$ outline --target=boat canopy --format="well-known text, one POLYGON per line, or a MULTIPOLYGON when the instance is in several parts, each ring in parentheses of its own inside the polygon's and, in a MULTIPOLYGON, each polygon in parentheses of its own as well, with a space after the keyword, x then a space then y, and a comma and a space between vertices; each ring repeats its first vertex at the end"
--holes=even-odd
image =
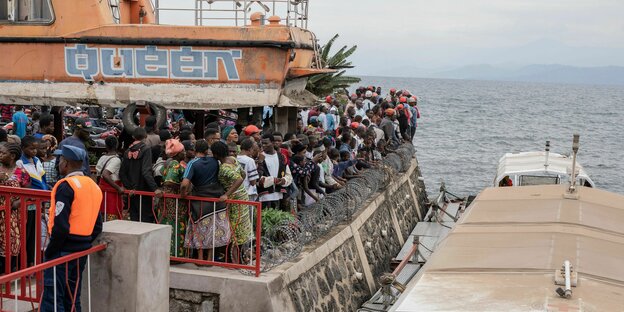
MULTIPOLYGON (((498 166, 496 178, 494 182, 494 186, 498 186, 500 181, 506 176, 509 176, 515 186, 554 184, 563 184, 569 182, 569 178, 572 172, 572 158, 564 155, 550 152, 539 151, 535 152, 507 153, 500 158, 498 166)), ((577 184, 594 187, 594 183, 580 164, 576 163, 577 184)))
POLYGON ((624 271, 621 266, 624 252, 624 196, 592 188, 577 187, 577 199, 566 199, 567 186, 559 185, 510 188, 488 188, 481 192, 462 216, 449 235, 443 240, 418 274, 407 286, 406 290, 391 311, 624 311, 624 271), (572 297, 568 299, 560 297, 555 291, 559 286, 554 283, 562 274, 558 271, 566 260, 570 261, 576 286, 572 288, 572 297))

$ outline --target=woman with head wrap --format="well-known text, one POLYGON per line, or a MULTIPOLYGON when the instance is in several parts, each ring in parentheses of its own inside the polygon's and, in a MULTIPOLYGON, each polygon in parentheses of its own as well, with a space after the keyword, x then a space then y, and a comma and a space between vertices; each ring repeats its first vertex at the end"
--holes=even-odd
MULTIPOLYGON (((172 225, 172 234, 170 242, 170 255, 183 258, 186 254, 186 250, 183 245, 188 219, 188 209, 185 201, 172 198, 166 198, 163 205, 159 205, 156 212, 158 224, 172 225)), ((186 155, 184 146, 178 139, 170 139, 165 142, 165 151, 167 160, 161 171, 163 178, 163 189, 165 193, 172 194, 180 194, 180 187, 186 167, 185 159, 186 155)))
POLYGON ((233 126, 227 126, 223 128, 222 133, 222 139, 228 146, 232 144, 236 144, 237 145, 236 154, 240 153, 240 149, 238 146, 238 142, 239 138, 238 134, 236 130, 233 126))

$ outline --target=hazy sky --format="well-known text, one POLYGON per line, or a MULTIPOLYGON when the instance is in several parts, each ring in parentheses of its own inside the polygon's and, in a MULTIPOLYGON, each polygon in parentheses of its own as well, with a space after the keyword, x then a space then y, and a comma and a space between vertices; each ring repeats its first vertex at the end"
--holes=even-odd
POLYGON ((485 63, 519 65, 530 63, 558 63, 583 66, 624 65, 624 0, 439 0, 435 1, 413 0, 310 0, 310 27, 323 43, 335 33, 341 34, 340 44, 358 44, 358 50, 352 60, 360 67, 355 72, 370 74, 386 72, 394 67, 407 66, 418 68, 433 68, 485 63))
MULTIPOLYGON (((624 65, 624 0, 427 0, 310 0, 309 29, 315 32, 323 44, 336 33, 341 35, 335 47, 358 44, 358 49, 352 60, 357 67, 352 73, 359 74, 392 74, 398 70, 442 69, 473 64, 486 64, 516 66, 531 64, 557 64, 588 66, 624 65)), ((176 6, 187 3, 192 7, 194 0, 161 0, 161 4, 169 2, 176 6)), ((183 22, 181 18, 175 18, 174 23, 183 22)), ((192 17, 184 20, 192 23, 192 17)))

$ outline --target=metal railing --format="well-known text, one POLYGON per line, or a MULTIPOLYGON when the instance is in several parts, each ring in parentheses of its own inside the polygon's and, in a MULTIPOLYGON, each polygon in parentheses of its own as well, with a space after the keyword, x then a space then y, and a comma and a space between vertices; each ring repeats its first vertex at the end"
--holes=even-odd
MULTIPOLYGON (((91 286, 90 255, 103 250, 108 246, 101 244, 84 251, 74 253, 61 257, 33 266, 15 272, 0 276, 0 283, 4 288, 2 294, 2 298, 12 299, 13 307, 13 311, 17 311, 24 310, 24 307, 20 307, 20 302, 30 303, 30 310, 39 310, 41 303, 43 291, 43 278, 38 278, 43 275, 44 270, 52 269, 54 283, 53 287, 54 305, 55 305, 54 312, 59 304, 57 301, 57 285, 56 281, 57 275, 57 268, 63 265, 67 266, 70 262, 74 261, 79 262, 81 258, 86 257, 86 264, 88 311, 91 311, 91 286), (31 276, 37 276, 33 285, 31 276), (25 289, 28 283, 28 290, 25 289)), ((76 306, 79 297, 70 296, 72 299, 72 306, 76 306)), ((0 304, 0 311, 6 311, 3 300, 0 304)), ((70 289, 71 293, 76 293, 75 289, 70 289)))
POLYGON ((246 26, 251 24, 249 18, 253 12, 259 12, 264 13, 266 17, 275 15, 279 16, 286 21, 285 25, 307 29, 308 25, 308 0, 265 0, 261 1, 253 0, 194 0, 194 8, 184 4, 192 1, 180 1, 154 0, 154 7, 156 19, 156 23, 159 24, 164 16, 168 20, 193 17, 194 25, 199 26, 246 26))
MULTIPOLYGON (((174 218, 169 218, 173 233, 171 261, 216 266, 252 272, 255 276, 259 276, 261 271, 261 203, 247 201, 227 200, 223 203, 226 207, 222 210, 218 210, 219 199, 193 196, 182 197, 176 194, 165 193, 160 197, 155 197, 153 192, 126 191, 125 194, 114 194, 119 202, 119 206, 127 205, 132 202, 137 204, 137 216, 135 221, 162 223, 163 219, 162 212, 166 210, 170 200, 175 202, 174 218), (247 214, 249 219, 226 223, 220 219, 221 228, 229 228, 228 240, 217 236, 221 233, 213 231, 211 241, 221 240, 223 246, 214 246, 206 251, 210 257, 202 259, 196 256, 198 251, 191 247, 185 248, 183 256, 177 252, 184 243, 178 234, 180 221, 185 222, 196 230, 204 230, 197 223, 183 218, 190 215, 191 203, 198 203, 208 215, 219 215, 229 221, 233 211, 241 215, 247 214), (242 224, 251 227, 248 237, 238 228, 242 224), (218 257, 218 252, 223 252, 225 257, 218 257), (143 209, 145 204, 150 205, 149 209, 143 209), (233 238, 238 238, 237 243, 233 243, 233 238)), ((47 243, 47 210, 52 192, 46 191, 8 187, 0 187, 0 223, 5 226, 0 235, 0 253, 4 250, 4 259, 0 258, 0 262, 4 264, 4 275, 42 263, 44 249, 47 243), (26 239, 28 225, 34 227, 34 237, 30 237, 31 243, 26 239), (32 245, 31 260, 29 264, 27 248, 28 244, 32 245), (28 224, 29 214, 33 224, 28 224)), ((108 209, 107 192, 103 192, 104 197, 102 210, 105 222, 108 209)), ((22 294, 27 290, 27 279, 20 282, 22 294)), ((0 296, 12 294, 5 287, 0 296)), ((218 224, 214 217, 213 227, 218 224)), ((28 299, 21 294, 19 299, 28 299)), ((128 219, 121 215, 119 219, 128 219)), ((41 280, 42 276, 37 276, 37 280, 41 280)))
MULTIPOLYGON (((216 266, 233 269, 250 270, 257 276, 261 274, 262 206, 260 202, 237 200, 226 200, 222 202, 217 198, 213 198, 194 196, 182 196, 177 194, 165 193, 158 197, 153 192, 133 191, 126 191, 123 195, 119 194, 119 200, 125 204, 133 203, 135 207, 129 207, 130 219, 134 221, 162 224, 168 224, 172 226, 171 254, 171 261, 216 266), (201 240, 200 244, 208 242, 206 248, 196 248, 196 239, 199 235, 201 240), (202 211, 198 217, 193 217, 193 210, 202 211), (187 228, 185 233, 180 233, 180 226, 187 228), (204 259, 203 254, 205 250, 208 256, 204 259), (225 208, 218 207, 221 202, 225 208)), ((104 215, 108 214, 107 202, 104 202, 104 215)), ((104 198, 110 193, 104 191, 104 198)))
MULTIPOLYGON (((44 247, 47 243, 47 236, 40 233, 47 233, 42 222, 44 216, 43 212, 50 200, 50 192, 0 186, 0 264, 2 268, 0 274, 9 274, 13 272, 21 272, 29 267, 35 266, 42 263, 44 247), (28 224, 28 219, 35 224, 28 224)), ((38 287, 32 288, 33 281, 25 275, 15 281, 15 289, 11 289, 11 285, 7 284, 0 290, 0 297, 7 298, 15 298, 22 301, 37 302, 40 297, 42 289, 38 287)), ((42 273, 38 271, 35 275, 35 284, 42 280, 42 273)))

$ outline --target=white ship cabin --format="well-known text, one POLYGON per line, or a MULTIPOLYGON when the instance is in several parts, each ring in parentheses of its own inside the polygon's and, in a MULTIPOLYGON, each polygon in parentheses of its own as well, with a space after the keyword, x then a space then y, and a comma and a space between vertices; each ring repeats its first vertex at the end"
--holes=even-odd
MULTIPOLYGON (((569 184, 569 180, 572 173, 572 157, 546 151, 539 152, 507 153, 500 158, 496 178, 494 181, 494 186, 517 186, 542 185, 569 184)), ((594 188, 594 183, 581 166, 577 162, 576 167, 576 184, 582 186, 594 188)))

